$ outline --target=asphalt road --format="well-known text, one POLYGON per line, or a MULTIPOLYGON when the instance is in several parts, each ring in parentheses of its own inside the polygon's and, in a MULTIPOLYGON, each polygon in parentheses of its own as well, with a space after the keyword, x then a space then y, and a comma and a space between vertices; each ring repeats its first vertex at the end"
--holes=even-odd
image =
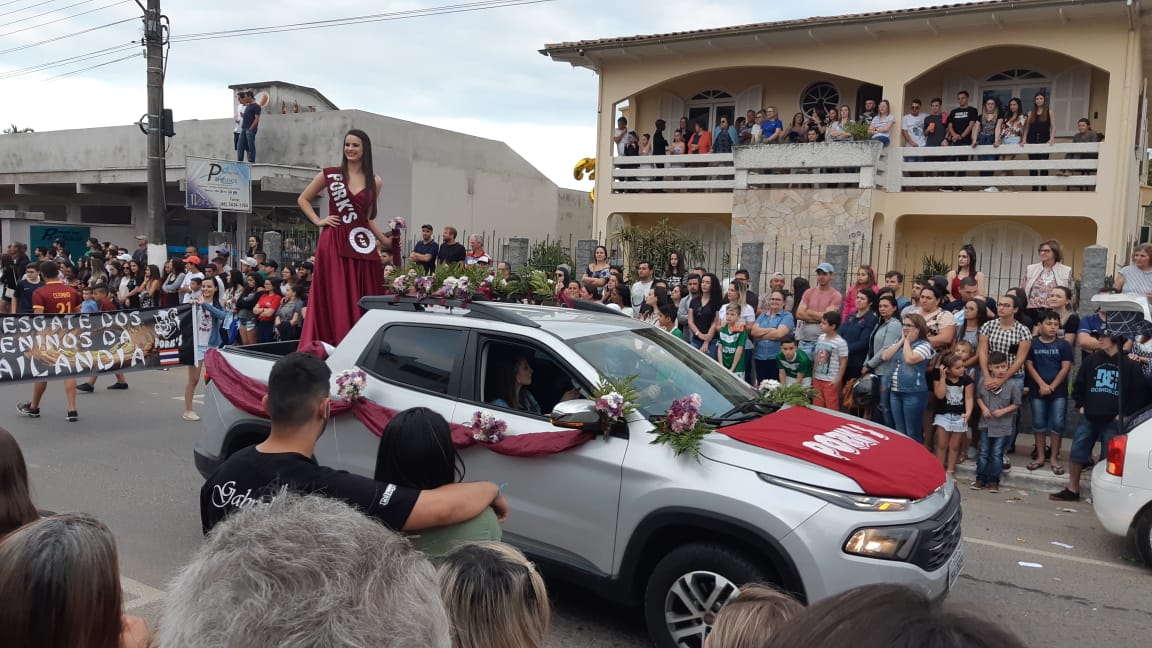
MULTIPOLYGON (((198 424, 181 421, 183 368, 165 372, 153 371, 129 374, 130 390, 121 392, 105 391, 112 378, 101 378, 94 395, 79 395, 80 422, 65 423, 62 386, 50 385, 37 420, 17 416, 15 405, 29 398, 30 385, 6 385, 0 392, 0 420, 21 444, 30 467, 37 505, 55 511, 85 511, 97 516, 114 529, 118 542, 128 610, 152 621, 158 617, 167 583, 201 541, 197 498, 201 480, 192 463, 192 445, 199 432, 198 424)), ((1152 631, 1152 572, 1138 563, 1129 544, 1102 531, 1087 501, 1069 505, 1048 502, 1045 492, 1007 490, 997 495, 964 491, 966 569, 945 605, 998 621, 1033 646, 1103 645, 1112 648, 1144 648, 1152 631)), ((550 584, 556 611, 551 645, 560 648, 638 647, 647 645, 638 612, 605 604, 587 591, 550 584)))

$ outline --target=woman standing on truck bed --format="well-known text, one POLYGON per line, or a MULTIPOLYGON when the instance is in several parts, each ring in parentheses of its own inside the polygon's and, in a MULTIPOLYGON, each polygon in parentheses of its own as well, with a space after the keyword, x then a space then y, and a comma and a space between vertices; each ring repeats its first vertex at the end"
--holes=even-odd
POLYGON ((321 228, 316 254, 311 299, 316 308, 310 309, 301 334, 301 345, 315 340, 337 345, 362 315, 358 302, 362 296, 382 293, 383 279, 380 261, 376 251, 377 242, 387 247, 398 232, 384 233, 374 221, 377 214, 377 200, 384 181, 373 172, 371 141, 365 132, 354 128, 345 135, 343 146, 342 166, 324 168, 298 198, 298 206, 310 220, 321 228), (326 216, 320 217, 310 204, 322 189, 327 191, 329 204, 326 216))

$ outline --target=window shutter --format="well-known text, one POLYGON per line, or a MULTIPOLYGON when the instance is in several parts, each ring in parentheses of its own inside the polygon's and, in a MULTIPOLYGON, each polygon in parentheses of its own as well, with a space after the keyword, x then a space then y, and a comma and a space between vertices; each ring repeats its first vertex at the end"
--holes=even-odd
POLYGON ((665 137, 670 144, 673 140, 673 134, 679 126, 679 121, 680 117, 688 115, 685 111, 685 101, 678 96, 664 91, 660 97, 659 104, 659 117, 666 122, 666 127, 664 133, 665 137))
POLYGON ((1069 137, 1077 131, 1077 123, 1080 118, 1088 117, 1089 101, 1091 86, 1091 67, 1086 64, 1080 64, 1060 72, 1053 80, 1050 104, 1055 116, 1054 128, 1057 137, 1069 137))
POLYGON ((737 95, 735 105, 735 117, 745 116, 748 110, 758 111, 763 108, 763 85, 753 85, 737 95))

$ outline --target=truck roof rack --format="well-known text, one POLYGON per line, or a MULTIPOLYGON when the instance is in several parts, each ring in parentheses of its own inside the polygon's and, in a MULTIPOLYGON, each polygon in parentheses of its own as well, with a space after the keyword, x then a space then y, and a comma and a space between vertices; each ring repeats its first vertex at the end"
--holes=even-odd
POLYGON ((420 312, 424 311, 426 306, 440 306, 466 309, 468 312, 463 316, 535 328, 542 327, 539 323, 509 310, 498 308, 495 304, 484 301, 466 301, 458 299, 444 299, 437 297, 427 297, 421 298, 412 296, 379 295, 362 297, 358 305, 367 310, 376 310, 393 309, 420 312))

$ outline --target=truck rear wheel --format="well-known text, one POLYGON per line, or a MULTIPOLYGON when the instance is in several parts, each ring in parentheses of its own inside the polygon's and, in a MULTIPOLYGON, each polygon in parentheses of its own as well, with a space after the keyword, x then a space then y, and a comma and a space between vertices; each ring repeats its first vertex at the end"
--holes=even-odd
POLYGON ((702 648, 718 611, 738 590, 743 583, 768 581, 766 570, 745 555, 727 546, 707 543, 693 543, 675 549, 662 558, 649 576, 644 597, 644 610, 647 628, 654 646, 658 648, 702 648))

